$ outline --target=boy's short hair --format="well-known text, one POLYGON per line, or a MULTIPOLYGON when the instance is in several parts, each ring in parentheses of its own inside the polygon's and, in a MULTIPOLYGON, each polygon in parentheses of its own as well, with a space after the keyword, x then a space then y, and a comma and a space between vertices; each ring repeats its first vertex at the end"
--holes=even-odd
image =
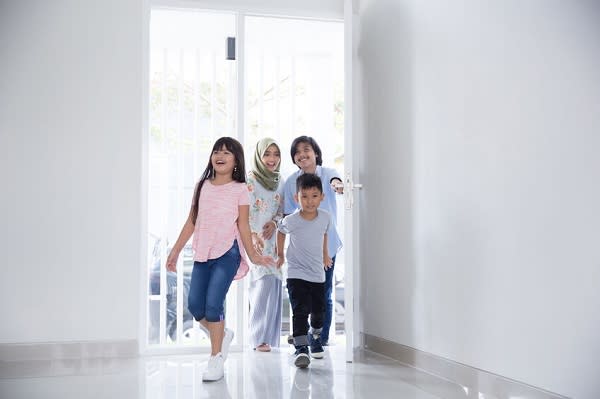
POLYGON ((296 183, 296 191, 297 193, 304 189, 317 188, 319 192, 323 193, 323 189, 322 182, 319 176, 315 174, 308 173, 304 173, 297 178, 296 183))

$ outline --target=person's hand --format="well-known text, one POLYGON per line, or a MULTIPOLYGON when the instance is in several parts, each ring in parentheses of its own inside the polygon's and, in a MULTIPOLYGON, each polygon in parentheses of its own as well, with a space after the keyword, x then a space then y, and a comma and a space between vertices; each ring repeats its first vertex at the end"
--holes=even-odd
POLYGON ((331 257, 327 256, 325 256, 324 259, 324 269, 327 270, 331 268, 333 264, 333 261, 331 257))
POLYGON ((256 252, 255 254, 250 257, 250 259, 253 263, 257 265, 268 266, 276 266, 276 262, 275 261, 272 257, 268 256, 262 255, 256 252))
POLYGON ((284 257, 283 255, 279 255, 277 261, 276 265, 278 269, 281 268, 285 261, 284 257))
POLYGON ((264 249, 264 240, 260 237, 258 233, 252 233, 252 237, 253 245, 254 248, 258 254, 262 254, 264 249))
POLYGON ((339 194, 343 194, 344 190, 344 185, 342 181, 342 180, 335 178, 337 179, 333 179, 330 184, 332 188, 335 192, 339 194))
POLYGON ((176 267, 179 254, 178 252, 172 250, 168 257, 167 258, 166 265, 166 269, 171 272, 175 272, 177 271, 176 267))
POLYGON ((276 225, 274 221, 270 221, 264 224, 262 231, 262 238, 265 240, 269 240, 273 235, 276 229, 276 225))

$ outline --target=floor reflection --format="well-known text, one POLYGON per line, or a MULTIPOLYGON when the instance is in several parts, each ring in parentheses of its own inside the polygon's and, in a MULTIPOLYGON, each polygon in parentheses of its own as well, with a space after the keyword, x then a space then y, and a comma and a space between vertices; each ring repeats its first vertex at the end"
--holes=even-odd
POLYGON ((293 364, 292 348, 288 346, 266 353, 249 350, 239 353, 231 353, 225 365, 225 378, 218 382, 204 383, 201 376, 207 364, 208 355, 142 357, 131 359, 97 359, 50 361, 0 362, 0 398, 21 399, 84 399, 88 398, 135 399, 177 399, 181 398, 256 399, 284 398, 299 399, 363 398, 464 399, 470 398, 485 399, 516 398, 540 399, 557 398, 533 388, 472 369, 472 375, 457 376, 463 385, 444 380, 371 352, 360 351, 352 364, 346 362, 344 345, 327 347, 325 359, 313 359, 308 369, 297 369, 293 364))
POLYGON ((290 398, 295 399, 322 398, 334 398, 335 383, 331 356, 327 356, 323 359, 313 359, 309 368, 305 369, 297 369, 293 370, 293 384, 291 384, 290 398))
MULTIPOLYGON (((197 358, 206 356, 157 358, 145 360, 145 399, 181 398, 247 398, 251 399, 278 398, 300 398, 304 399, 335 398, 334 391, 337 385, 334 379, 333 358, 343 358, 338 360, 343 367, 344 363, 343 354, 331 354, 323 359, 312 359, 312 363, 308 369, 297 369, 293 364, 292 351, 286 348, 266 353, 252 351, 231 354, 225 365, 225 378, 217 382, 203 382, 201 376, 207 362, 197 358)), ((341 374, 337 379, 346 380, 341 374)))

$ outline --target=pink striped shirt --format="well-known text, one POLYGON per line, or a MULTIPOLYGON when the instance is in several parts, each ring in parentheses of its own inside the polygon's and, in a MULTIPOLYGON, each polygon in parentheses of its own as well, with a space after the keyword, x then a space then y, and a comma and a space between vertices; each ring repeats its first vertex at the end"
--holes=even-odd
POLYGON ((217 259, 226 253, 232 246, 236 238, 240 249, 241 261, 235 279, 239 279, 245 276, 249 269, 245 251, 237 225, 240 205, 249 205, 249 192, 246 184, 234 181, 223 185, 213 185, 210 180, 205 180, 200 193, 198 215, 196 220, 192 247, 194 251, 194 261, 205 262, 209 259, 217 259))

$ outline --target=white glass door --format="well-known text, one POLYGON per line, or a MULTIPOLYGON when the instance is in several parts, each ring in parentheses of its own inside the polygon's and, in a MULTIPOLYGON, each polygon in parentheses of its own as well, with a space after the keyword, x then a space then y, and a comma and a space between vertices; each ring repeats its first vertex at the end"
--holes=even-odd
MULTIPOLYGON (((188 214, 195 185, 208 162, 213 143, 220 136, 236 136, 237 74, 235 61, 227 60, 226 53, 227 37, 236 37, 236 18, 234 14, 155 8, 151 10, 150 32, 148 172, 148 251, 147 334, 146 347, 150 349, 209 346, 208 336, 187 310, 187 297, 193 264, 191 248, 189 242, 180 255, 176 273, 167 272, 164 266, 167 254, 176 240, 188 214)), ((241 300, 232 289, 228 297, 226 322, 236 324, 236 310, 241 309, 241 300)))
POLYGON ((361 127, 360 112, 356 112, 356 94, 360 89, 359 85, 355 85, 357 73, 354 69, 355 61, 355 48, 356 44, 354 39, 356 27, 352 0, 344 0, 344 52, 345 102, 348 111, 345 116, 345 142, 347 146, 346 159, 344 174, 344 203, 345 237, 346 279, 345 285, 348 293, 346 304, 346 361, 353 362, 355 350, 361 347, 360 336, 362 325, 359 309, 356 305, 360 303, 359 287, 360 263, 360 238, 359 213, 360 207, 358 190, 362 189, 362 184, 358 182, 360 167, 360 149, 364 148, 361 144, 363 131, 361 127))
MULTIPOLYGON (((323 151, 323 166, 337 169, 342 177, 345 165, 344 124, 344 26, 342 22, 251 16, 245 18, 245 100, 244 141, 247 154, 253 154, 256 142, 263 137, 272 137, 280 143, 282 154, 282 172, 285 177, 297 170, 290 157, 290 146, 294 138, 303 135, 313 136, 323 151)), ((330 334, 330 342, 340 346, 345 344, 344 326, 345 310, 344 276, 345 268, 345 256, 341 251, 336 257, 333 319, 330 334)), ((284 290, 282 329, 283 345, 287 345, 286 337, 290 330, 291 320, 287 291, 284 290)), ((343 197, 338 197, 338 228, 344 241, 344 213, 343 197)))

